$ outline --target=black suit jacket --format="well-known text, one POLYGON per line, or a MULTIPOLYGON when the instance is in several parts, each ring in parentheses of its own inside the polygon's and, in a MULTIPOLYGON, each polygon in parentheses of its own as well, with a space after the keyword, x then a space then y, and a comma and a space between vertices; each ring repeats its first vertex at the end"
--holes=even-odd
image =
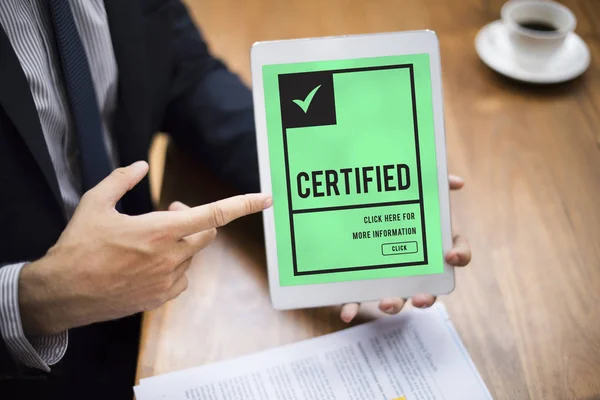
MULTIPOLYGON (((220 176, 235 185, 240 192, 259 191, 258 172, 251 93, 249 89, 217 59, 213 57, 180 0, 105 0, 119 74, 119 90, 113 130, 121 165, 127 165, 138 160, 147 160, 151 140, 156 132, 167 132, 186 149, 220 176)), ((0 29, 0 191, 0 265, 39 259, 55 243, 66 225, 59 188, 46 146, 38 116, 28 84, 15 53, 4 31, 0 29)), ((109 323, 71 330, 67 354, 48 376, 19 367, 8 354, 5 343, 0 339, 0 376, 4 379, 53 379, 54 375, 88 367, 94 357, 89 354, 95 343, 106 339, 109 323)), ((141 214, 152 210, 148 180, 144 179, 121 201, 127 214, 141 214)))

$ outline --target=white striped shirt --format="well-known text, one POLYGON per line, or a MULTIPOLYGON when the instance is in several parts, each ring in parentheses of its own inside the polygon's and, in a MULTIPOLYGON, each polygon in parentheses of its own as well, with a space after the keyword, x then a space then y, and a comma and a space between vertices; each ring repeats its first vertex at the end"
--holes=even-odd
MULTIPOLYGON (((59 60, 55 48, 52 24, 44 0, 0 0, 0 22, 15 51, 28 81, 39 116, 44 136, 58 181, 67 219, 70 219, 81 198, 81 188, 77 150, 72 131, 68 103, 63 85, 59 60)), ((110 122, 116 103, 118 72, 103 0, 69 0, 81 39, 87 55, 104 125, 105 138, 111 158, 115 164, 116 154, 110 134, 111 128, 110 122)), ((64 332, 55 336, 31 337, 25 335, 22 327, 18 299, 18 282, 20 271, 29 259, 21 263, 0 267, 0 332, 15 360, 22 365, 47 371, 64 356, 68 343, 68 333, 64 332)))

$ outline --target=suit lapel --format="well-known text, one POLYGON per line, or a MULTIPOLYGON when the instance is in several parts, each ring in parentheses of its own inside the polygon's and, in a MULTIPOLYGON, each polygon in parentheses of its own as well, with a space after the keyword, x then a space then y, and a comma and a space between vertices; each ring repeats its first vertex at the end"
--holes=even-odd
POLYGON ((114 118, 114 134, 119 145, 124 164, 147 158, 147 154, 137 154, 137 151, 126 146, 123 142, 134 143, 143 143, 143 137, 150 128, 144 125, 149 119, 151 108, 148 80, 146 49, 145 47, 143 18, 138 1, 124 0, 105 0, 105 6, 110 27, 113 46, 119 72, 119 87, 118 104, 114 118), (125 136, 128 140, 124 141, 125 136))
POLYGON ((63 204, 58 183, 50 157, 37 112, 27 79, 22 69, 18 58, 4 29, 0 27, 0 103, 27 145, 34 157, 51 189, 53 196, 62 208, 63 204))
MULTIPOLYGON (((113 47, 119 73, 117 106, 113 120, 113 135, 118 147, 120 160, 123 165, 127 165, 139 160, 147 160, 152 109, 150 90, 144 19, 138 0, 104 0, 112 38, 113 47)), ((145 210, 151 210, 153 206, 149 195, 149 185, 147 176, 142 181, 124 196, 122 202, 126 212, 137 212, 145 210)))

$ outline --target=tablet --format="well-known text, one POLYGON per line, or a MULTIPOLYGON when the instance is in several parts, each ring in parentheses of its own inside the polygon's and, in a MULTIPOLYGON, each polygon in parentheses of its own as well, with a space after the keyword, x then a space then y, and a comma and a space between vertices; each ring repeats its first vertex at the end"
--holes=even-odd
POLYGON ((454 270, 443 259, 452 245, 448 178, 446 162, 440 57, 437 35, 431 31, 404 32, 286 40, 255 43, 250 51, 261 190, 272 195, 274 205, 263 213, 270 295, 276 309, 293 309, 381 299, 385 297, 407 297, 422 293, 437 295, 449 293, 454 289, 454 270))

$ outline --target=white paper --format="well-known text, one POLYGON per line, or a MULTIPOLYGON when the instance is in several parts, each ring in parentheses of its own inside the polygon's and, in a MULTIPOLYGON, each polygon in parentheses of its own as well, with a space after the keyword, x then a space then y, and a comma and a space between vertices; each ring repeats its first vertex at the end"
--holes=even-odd
POLYGON ((409 309, 394 317, 387 317, 342 331, 234 359, 141 380, 140 385, 134 388, 137 400, 368 400, 449 400, 454 399, 469 400, 492 399, 490 394, 451 323, 444 306, 439 303, 427 310, 409 309))

